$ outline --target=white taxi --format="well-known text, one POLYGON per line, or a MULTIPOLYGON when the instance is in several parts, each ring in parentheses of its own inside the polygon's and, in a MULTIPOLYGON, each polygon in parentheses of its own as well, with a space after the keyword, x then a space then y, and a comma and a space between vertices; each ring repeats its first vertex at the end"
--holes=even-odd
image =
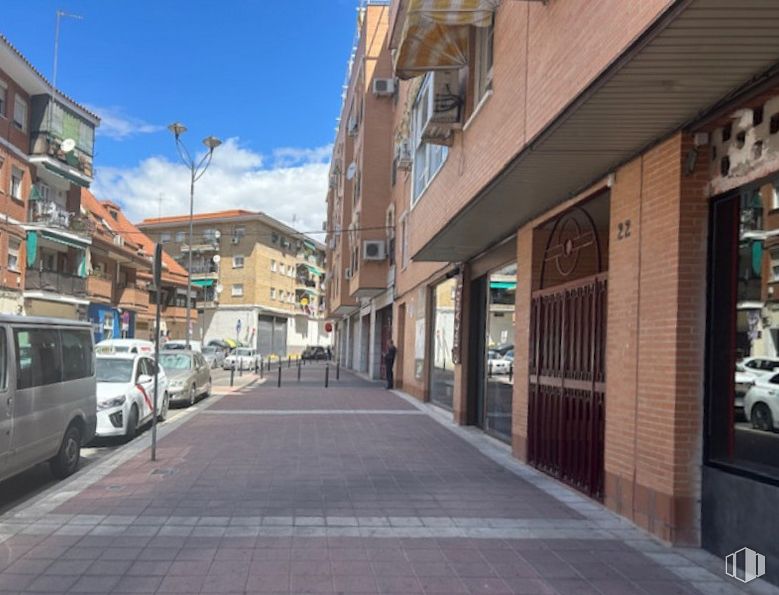
MULTIPOLYGON (((152 419, 154 396, 154 372, 157 367, 152 357, 136 353, 96 354, 97 395, 97 430, 96 435, 100 437, 123 436, 129 439, 134 437, 138 428, 152 419)), ((163 421, 167 415, 169 407, 168 380, 163 369, 159 366, 158 375, 158 420, 163 421)))

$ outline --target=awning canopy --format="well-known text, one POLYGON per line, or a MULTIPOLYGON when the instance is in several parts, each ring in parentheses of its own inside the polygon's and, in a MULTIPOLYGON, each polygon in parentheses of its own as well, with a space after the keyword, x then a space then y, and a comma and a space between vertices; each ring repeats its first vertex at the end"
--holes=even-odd
POLYGON ((233 348, 237 347, 238 343, 234 340, 230 338, 226 338, 222 340, 231 348, 233 348))
POLYGON ((303 265, 308 269, 311 274, 318 276, 324 274, 323 270, 315 266, 307 263, 303 265))
POLYGON ((52 165, 48 163, 44 163, 45 168, 64 178, 80 187, 88 188, 89 184, 79 177, 72 174, 65 170, 52 165))
POLYGON ((395 62, 395 72, 400 79, 410 79, 432 70, 457 68, 467 65, 468 55, 469 26, 486 27, 492 23, 493 13, 502 0, 409 0, 395 62))
POLYGON ((211 279, 198 279, 192 281, 192 285, 198 287, 209 287, 213 286, 215 280, 211 279))
POLYGON ((491 289, 496 289, 515 290, 517 286, 517 281, 493 281, 489 283, 491 289))
POLYGON ((86 240, 81 240, 73 236, 65 236, 44 229, 39 231, 41 238, 54 242, 78 249, 83 250, 89 246, 90 242, 86 240))

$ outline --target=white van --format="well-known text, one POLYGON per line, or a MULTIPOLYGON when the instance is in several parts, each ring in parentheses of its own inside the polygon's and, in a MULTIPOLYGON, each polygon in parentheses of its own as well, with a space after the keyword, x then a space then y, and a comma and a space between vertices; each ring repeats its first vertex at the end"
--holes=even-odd
POLYGON ((150 341, 138 339, 106 339, 96 343, 95 350, 98 355, 106 354, 127 353, 154 354, 155 348, 154 343, 150 341))
POLYGON ((96 427, 96 389, 95 362, 91 324, 61 319, 0 315, 0 481, 42 462, 49 461, 52 472, 59 479, 74 473, 79 465, 81 446, 93 438, 96 427))

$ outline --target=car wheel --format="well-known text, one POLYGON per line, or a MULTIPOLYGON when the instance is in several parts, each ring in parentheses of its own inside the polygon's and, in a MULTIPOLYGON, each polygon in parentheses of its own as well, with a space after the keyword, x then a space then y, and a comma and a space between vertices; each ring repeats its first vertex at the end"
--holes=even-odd
POLYGON ((768 431, 773 431, 773 421, 771 412, 768 406, 764 403, 758 403, 753 406, 751 413, 751 420, 753 428, 768 431))
POLYGON ((162 422, 166 420, 169 410, 169 396, 167 392, 164 392, 162 404, 158 414, 158 421, 162 422))
POLYGON ((78 467, 80 459, 81 437, 81 432, 76 424, 71 424, 66 431, 58 453, 50 461, 50 468, 53 475, 59 479, 63 479, 74 473, 78 467))
POLYGON ((125 435, 125 437, 128 441, 133 439, 137 433, 137 429, 139 420, 139 414, 137 406, 134 403, 131 408, 130 413, 127 420, 127 425, 125 435))
POLYGON ((189 397, 188 402, 188 406, 192 406, 195 404, 196 398, 196 388, 195 384, 193 384, 190 389, 189 397))

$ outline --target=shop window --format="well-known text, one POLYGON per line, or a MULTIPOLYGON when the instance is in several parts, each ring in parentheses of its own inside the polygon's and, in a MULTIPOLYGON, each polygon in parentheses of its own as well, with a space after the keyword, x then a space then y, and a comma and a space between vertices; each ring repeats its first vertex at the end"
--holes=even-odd
POLYGON ((244 294, 244 289, 243 284, 233 284, 232 286, 231 295, 234 297, 242 297, 244 294))
POLYGON ((779 481, 779 349, 779 292, 775 295, 771 283, 779 280, 779 247, 767 246, 779 225, 773 224, 772 218, 763 216, 764 205, 774 206, 776 187, 768 183, 719 198, 712 204, 707 361, 705 452, 708 463, 779 481))
POLYGON ((431 363, 430 372, 430 398, 432 402, 447 409, 451 409, 453 405, 454 376, 454 363, 452 358, 454 345, 455 303, 454 296, 457 283, 457 279, 453 278, 442 282, 435 286, 432 291, 433 315, 433 329, 430 359, 431 363))

